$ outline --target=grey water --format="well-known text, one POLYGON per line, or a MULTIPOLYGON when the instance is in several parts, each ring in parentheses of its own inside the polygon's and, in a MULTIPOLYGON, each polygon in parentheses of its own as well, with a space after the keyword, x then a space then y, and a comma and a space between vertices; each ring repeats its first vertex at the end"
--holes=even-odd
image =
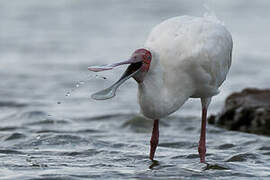
POLYGON ((88 66, 110 63, 128 58, 134 50, 142 46, 153 26, 170 17, 181 15, 203 16, 205 13, 215 15, 224 23, 232 34, 234 42, 233 63, 228 78, 221 88, 220 94, 213 98, 209 115, 221 111, 226 96, 233 92, 241 90, 246 87, 269 88, 270 50, 269 27, 270 1, 265 0, 257 1, 211 0, 207 1, 173 0, 166 1, 158 0, 110 0, 73 0, 41 1, 1 0, 0 5, 0 151, 0 179, 28 179, 179 179, 270 179, 270 137, 230 131, 208 125, 207 130, 207 159, 208 165, 199 163, 197 149, 200 127, 200 101, 192 98, 178 111, 169 117, 161 120, 160 131, 160 144, 156 153, 156 161, 152 162, 148 159, 150 134, 152 129, 152 122, 144 119, 140 114, 136 99, 137 87, 135 81, 129 80, 119 89, 115 98, 105 101, 94 101, 89 97, 95 92, 109 86, 120 77, 125 68, 118 68, 112 72, 92 73, 87 71, 88 66))

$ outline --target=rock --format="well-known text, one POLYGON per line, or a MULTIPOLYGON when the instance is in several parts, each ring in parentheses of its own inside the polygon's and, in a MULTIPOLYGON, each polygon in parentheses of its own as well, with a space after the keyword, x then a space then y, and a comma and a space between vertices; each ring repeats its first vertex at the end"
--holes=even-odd
POLYGON ((219 114, 210 116, 208 120, 209 124, 215 124, 218 126, 226 128, 230 130, 240 131, 257 134, 270 135, 270 89, 263 90, 247 88, 242 91, 238 93, 234 93, 227 97, 223 111, 219 114))

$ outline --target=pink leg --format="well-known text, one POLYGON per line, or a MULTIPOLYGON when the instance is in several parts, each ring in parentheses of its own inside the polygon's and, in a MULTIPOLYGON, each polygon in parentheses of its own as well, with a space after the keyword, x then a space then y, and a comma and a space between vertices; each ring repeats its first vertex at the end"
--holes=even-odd
POLYGON ((205 163, 206 145, 205 147, 206 131, 206 124, 207 112, 207 108, 203 107, 202 110, 202 116, 201 131, 199 143, 198 150, 200 158, 200 162, 203 163, 205 163))
POLYGON ((151 145, 150 152, 150 157, 149 157, 152 161, 154 158, 155 153, 159 140, 159 120, 154 120, 153 128, 152 132, 152 136, 150 142, 150 147, 151 145))

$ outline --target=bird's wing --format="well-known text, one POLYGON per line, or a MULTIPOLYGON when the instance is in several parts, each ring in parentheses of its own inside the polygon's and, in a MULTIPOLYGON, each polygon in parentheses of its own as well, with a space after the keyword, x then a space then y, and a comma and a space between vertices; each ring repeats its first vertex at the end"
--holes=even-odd
MULTIPOLYGON (((219 87, 225 79, 231 64, 232 40, 231 35, 221 23, 207 18, 184 16, 169 19, 154 27, 145 44, 146 47, 150 47, 153 51, 158 52, 159 60, 161 65, 166 72, 176 75, 185 73, 189 77, 188 79, 194 83, 195 89, 204 89, 199 85, 208 86, 210 87, 204 90, 210 92, 209 88, 212 89, 213 94, 217 92, 219 87)), ((183 84, 183 80, 176 77, 173 82, 171 79, 169 81, 174 84, 183 84)), ((165 74, 165 78, 171 76, 165 74)))

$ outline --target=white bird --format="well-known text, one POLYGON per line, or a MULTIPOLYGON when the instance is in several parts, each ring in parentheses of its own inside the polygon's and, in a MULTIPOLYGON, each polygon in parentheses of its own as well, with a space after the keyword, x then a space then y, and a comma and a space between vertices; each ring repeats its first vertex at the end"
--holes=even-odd
POLYGON ((111 98, 115 95, 115 91, 123 82, 132 77, 138 82, 138 100, 142 114, 147 117, 154 120, 152 135, 150 142, 150 159, 153 160, 159 139, 159 119, 167 116, 176 111, 190 98, 200 98, 202 106, 202 114, 201 131, 198 149, 200 158, 200 162, 205 163, 206 145, 205 147, 206 129, 207 110, 211 101, 211 97, 218 94, 220 85, 223 83, 229 70, 231 63, 233 43, 231 35, 222 23, 215 18, 207 17, 201 17, 181 16, 168 19, 154 27, 145 43, 144 47, 135 51, 132 55, 129 60, 118 63, 101 66, 92 66, 87 68, 91 71, 100 71, 113 69, 115 67, 124 64, 130 64, 126 71, 118 81, 110 87, 104 90, 92 95, 92 99, 101 100, 111 98))

